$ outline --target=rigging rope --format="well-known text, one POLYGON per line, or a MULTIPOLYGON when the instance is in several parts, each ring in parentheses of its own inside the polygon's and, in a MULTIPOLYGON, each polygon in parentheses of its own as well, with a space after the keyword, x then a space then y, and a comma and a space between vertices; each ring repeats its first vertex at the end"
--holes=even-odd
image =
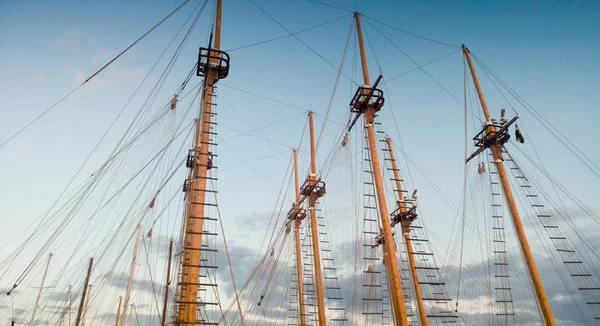
MULTIPOLYGON (((233 271, 228 247, 222 220, 220 209, 217 198, 217 194, 213 192, 220 228, 222 233, 223 241, 224 246, 226 255, 233 288, 240 318, 242 326, 246 325, 245 324, 241 306, 239 298, 239 294, 237 288, 233 271)), ((214 180, 211 181, 214 190, 215 187, 214 180)))
MULTIPOLYGON (((323 56, 311 47, 305 42, 292 32, 286 27, 276 19, 259 6, 252 0, 247 0, 251 3, 267 16, 285 30, 291 35, 295 38, 311 51, 319 57, 324 61, 330 66, 335 69, 339 72, 341 70, 339 70, 329 61, 323 56)), ((345 74, 340 72, 342 75, 357 86, 361 86, 359 84, 355 82, 355 81, 345 74)))
POLYGON ((316 144, 316 150, 318 150, 322 136, 325 130, 326 125, 334 99, 339 81, 342 70, 345 60, 348 47, 352 33, 355 21, 354 18, 351 22, 350 29, 347 38, 342 57, 332 92, 326 113, 325 114, 323 124, 320 131, 316 144))
POLYGON ((513 89, 501 78, 479 59, 475 55, 471 55, 484 70, 489 72, 525 109, 564 146, 574 155, 593 173, 600 178, 600 174, 596 169, 600 170, 600 166, 593 161, 580 149, 574 144, 551 123, 538 111, 532 106, 521 96, 513 89), (583 158, 576 153, 575 150, 581 154, 583 158), (589 160, 587 162, 582 158, 589 160))
POLYGON ((293 33, 278 37, 274 38, 243 46, 226 50, 228 52, 244 49, 264 44, 268 43, 282 39, 312 30, 332 23, 340 20, 349 16, 350 15, 345 15, 338 18, 331 20, 327 22, 316 25, 293 33))
POLYGON ((436 40, 413 33, 387 24, 377 20, 369 16, 363 14, 362 16, 366 17, 369 20, 371 20, 380 24, 401 32, 414 37, 418 38, 435 43, 448 46, 457 48, 461 48, 461 46, 456 45, 436 40))
MULTIPOLYGON (((461 281, 462 270, 463 264, 464 242, 465 221, 466 215, 466 206, 467 200, 466 196, 468 177, 468 163, 465 161, 463 169, 463 193, 462 195, 463 199, 461 231, 460 250, 459 262, 458 281, 457 288, 455 312, 458 312, 459 301, 461 281)), ((463 73, 464 117, 464 158, 466 159, 468 154, 467 150, 468 138, 467 113, 467 75, 465 59, 463 56, 463 73)))
POLYGON ((0 144, 0 148, 1 148, 38 120, 41 118, 61 103, 85 84, 97 75, 115 61, 122 55, 135 45, 154 30, 186 4, 191 0, 185 0, 183 3, 144 34, 115 57, 112 59, 101 68, 89 77, 81 84, 75 88, 57 102, 44 111, 23 127, 20 129, 6 140, 0 144))

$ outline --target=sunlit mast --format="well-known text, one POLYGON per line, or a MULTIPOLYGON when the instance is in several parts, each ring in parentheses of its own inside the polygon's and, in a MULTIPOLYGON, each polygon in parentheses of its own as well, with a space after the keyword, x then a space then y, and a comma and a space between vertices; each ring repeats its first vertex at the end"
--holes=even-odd
POLYGON ((360 19, 360 15, 357 11, 354 15, 356 24, 363 76, 364 85, 359 87, 351 103, 351 111, 356 114, 348 128, 348 132, 362 114, 364 116, 365 128, 367 132, 368 146, 373 177, 382 229, 381 240, 384 263, 388 280, 388 287, 394 319, 396 325, 408 325, 408 321, 402 291, 402 287, 398 264, 395 252, 396 252, 394 241, 385 194, 377 148, 377 141, 374 128, 374 119, 377 112, 382 108, 384 100, 382 91, 376 88, 381 79, 381 75, 371 87, 365 50, 363 40, 360 19))
POLYGON ((508 140, 508 128, 516 119, 516 117, 509 121, 501 127, 496 126, 492 120, 471 59, 469 49, 463 45, 463 53, 467 61, 483 112, 486 119, 483 129, 478 135, 481 141, 477 144, 479 148, 467 160, 467 162, 487 148, 491 150, 498 174, 513 222, 517 234, 517 238, 523 254, 541 312, 546 325, 555 325, 554 318, 542 283, 522 224, 520 215, 515 202, 503 162, 502 151, 504 145, 508 140))
POLYGON ((187 192, 186 203, 185 230, 183 245, 183 259, 178 295, 175 302, 177 309, 174 324, 179 325, 185 325, 216 324, 203 318, 198 318, 198 313, 208 305, 213 303, 202 302, 198 297, 199 287, 209 287, 216 286, 216 284, 204 284, 199 281, 201 267, 209 268, 201 265, 201 255, 203 251, 214 250, 203 247, 204 223, 205 218, 206 193, 215 191, 207 189, 207 180, 214 180, 207 175, 212 166, 213 155, 209 150, 213 134, 212 109, 214 97, 213 88, 216 83, 228 75, 229 67, 229 57, 226 52, 220 51, 222 0, 217 0, 216 7, 215 27, 208 48, 200 48, 197 70, 197 75, 204 77, 204 81, 202 85, 202 106, 196 121, 194 146, 190 153, 188 161, 191 172, 186 183, 187 192))

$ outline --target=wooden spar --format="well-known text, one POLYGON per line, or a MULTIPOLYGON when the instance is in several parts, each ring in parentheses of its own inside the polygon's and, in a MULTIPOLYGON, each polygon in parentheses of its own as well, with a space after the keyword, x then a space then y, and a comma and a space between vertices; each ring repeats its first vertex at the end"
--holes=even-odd
MULTIPOLYGON (((420 320, 422 326, 428 326, 425 309, 422 298, 422 294, 415 262, 412 245, 409 234, 410 228, 402 226, 402 232, 406 246, 409 265, 412 279, 413 287, 415 291, 415 298, 417 302, 417 306, 420 320)), ((386 137, 386 141, 394 175, 396 190, 398 198, 399 209, 401 213, 405 213, 406 209, 399 172, 393 151, 391 140, 389 137, 386 137)))
MULTIPOLYGON (((304 301, 304 287, 303 280, 302 259, 300 237, 301 220, 297 215, 293 227, 294 234, 296 262, 297 285, 298 309, 300 325, 308 325, 306 322, 306 317, 304 301)), ((299 209, 300 195, 298 173, 297 154, 297 150, 293 149, 294 170, 295 192, 295 201, 294 205, 297 212, 299 209)))
POLYGON ((69 319, 68 317, 69 322, 69 326, 71 325, 71 317, 72 299, 72 287, 73 286, 69 285, 68 290, 68 311, 69 319))
POLYGON ((81 324, 82 326, 85 325, 86 321, 86 318, 89 307, 90 302, 91 298, 92 285, 91 283, 88 287, 88 294, 86 299, 82 316, 81 320, 81 324))
MULTIPOLYGON (((315 282, 317 301, 318 322, 319 326, 326 326, 326 321, 325 304, 324 300, 323 283, 321 272, 321 264, 319 244, 317 216, 315 206, 318 198, 316 192, 313 190, 309 196, 309 213, 311 225, 311 235, 313 254, 313 264, 315 276, 315 282)), ((308 116, 309 120, 311 165, 311 172, 309 175, 310 186, 316 186, 317 181, 316 174, 316 159, 314 133, 313 112, 309 111, 308 116)))
POLYGON ((203 220, 205 209, 206 188, 209 154, 210 135, 213 99, 213 86, 219 79, 219 69, 211 64, 215 59, 211 59, 212 55, 218 55, 209 49, 220 50, 222 0, 217 0, 215 23, 214 44, 209 44, 208 63, 206 67, 206 73, 203 85, 201 116, 197 116, 194 143, 194 155, 196 163, 193 167, 188 180, 189 188, 186 205, 186 226, 184 238, 185 246, 184 250, 180 296, 177 300, 180 304, 175 324, 197 324, 196 314, 202 304, 198 302, 198 281, 200 273, 202 237, 204 226, 203 220))
POLYGON ((35 303, 34 308, 32 314, 31 320, 29 324, 30 325, 34 325, 37 310, 40 298, 42 294, 44 287, 44 285, 48 270, 50 262, 52 257, 52 253, 49 253, 48 258, 47 264, 46 264, 41 282, 41 283, 35 303))
POLYGON ((169 253, 167 269, 167 273, 165 285, 165 292, 164 297, 163 310, 161 322, 161 326, 165 326, 166 320, 167 308, 169 291, 170 279, 170 274, 172 258, 173 240, 174 239, 170 239, 169 249, 169 253))
POLYGON ((136 237, 133 254, 131 263, 130 268, 129 277, 126 291, 125 298, 123 305, 123 318, 121 318, 121 326, 125 326, 126 319, 129 302, 133 279, 135 271, 135 267, 141 233, 141 225, 138 223, 136 237))
MULTIPOLYGON (((369 143, 369 149, 371 160, 371 164, 377 197, 379 213, 381 222, 383 241, 382 245, 385 246, 384 257, 385 265, 389 276, 388 283, 390 299, 396 325, 407 326, 408 322, 402 291, 402 287, 397 260, 393 236, 389 218, 389 215, 381 173, 379 159, 377 149, 377 141, 373 124, 376 112, 375 107, 370 103, 364 113, 365 119, 365 126, 369 143)), ((356 21, 358 40, 360 52, 363 75, 365 86, 370 87, 370 82, 366 57, 362 35, 362 30, 360 22, 360 15, 357 11, 354 16, 356 21)))
POLYGON ((93 263, 93 257, 91 257, 89 263, 87 274, 84 284, 82 295, 79 307, 75 326, 80 326, 80 322, 84 304, 85 302, 88 287, 92 269, 93 263))
POLYGON ((118 326, 122 302, 123 297, 121 296, 119 296, 119 301, 117 313, 116 315, 115 326, 118 326))
MULTIPOLYGON (((513 222, 521 250, 523 254, 538 302, 540 308, 546 325, 551 326, 556 325, 554 319, 551 309, 528 242, 512 192, 502 158, 502 144, 492 144, 490 147, 497 170, 498 174, 513 222)), ((486 133, 495 132, 495 128, 491 123, 491 117, 471 59, 469 49, 463 45, 463 53, 467 61, 478 96, 488 125, 486 133)))
POLYGON ((127 322, 127 326, 131 326, 133 319, 134 304, 131 304, 131 307, 128 320, 127 322))

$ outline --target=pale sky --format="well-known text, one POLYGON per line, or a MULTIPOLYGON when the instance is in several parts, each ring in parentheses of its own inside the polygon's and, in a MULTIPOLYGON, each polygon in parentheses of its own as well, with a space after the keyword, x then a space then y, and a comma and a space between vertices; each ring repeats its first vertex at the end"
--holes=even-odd
MULTIPOLYGON (((359 2, 331 1, 335 6, 363 11, 371 80, 384 73, 386 103, 379 117, 386 132, 397 145, 401 136, 407 158, 396 152, 408 189, 419 188, 420 218, 426 222, 438 263, 445 260, 447 250, 457 252, 458 224, 455 208, 462 209, 465 130, 463 100, 463 60, 458 47, 463 44, 590 159, 587 167, 557 139, 530 112, 510 96, 507 102, 480 66, 476 66, 491 113, 496 118, 503 107, 511 118, 516 112, 527 143, 508 145, 519 162, 570 215, 586 238, 598 245, 598 224, 561 190, 555 188, 517 149, 523 150, 594 213, 600 214, 597 194, 600 189, 600 148, 595 141, 599 136, 600 74, 600 2, 565 3, 475 2, 359 2), (444 43, 436 43, 393 29, 389 26, 444 43), (437 59, 423 70, 414 68, 437 59)), ((317 134, 321 129, 337 73, 342 56, 352 18, 351 13, 308 1, 281 2, 255 1, 258 5, 292 32, 331 22, 312 30, 290 37, 247 48, 242 47, 289 34, 247 0, 224 1, 222 46, 232 57, 230 76, 218 84, 218 198, 238 282, 243 284, 260 250, 273 210, 279 210, 278 192, 289 180, 286 173, 292 148, 298 146, 309 108, 316 113, 317 134), (247 92, 280 101, 270 101, 247 92)), ((57 321, 50 312, 60 305, 69 284, 80 290, 88 256, 99 257, 109 234, 124 220, 104 263, 91 279, 104 289, 92 304, 94 325, 104 325, 113 318, 119 295, 124 293, 137 221, 144 216, 144 234, 153 226, 153 238, 145 240, 149 255, 138 261, 134 296, 140 303, 140 314, 155 312, 150 279, 154 279, 159 303, 162 299, 165 251, 170 237, 178 235, 182 205, 180 187, 188 170, 180 168, 158 199, 157 210, 145 212, 146 204, 190 145, 187 126, 197 107, 188 95, 173 113, 160 111, 195 63, 199 46, 206 46, 213 5, 210 1, 169 75, 138 129, 160 114, 160 121, 120 158, 49 249, 54 255, 47 283, 55 287, 44 292, 39 321, 57 321), (100 215, 94 215, 100 204, 154 156, 174 132, 184 130, 155 171, 158 176, 146 185, 142 176, 100 215), (158 214, 174 198, 162 216, 158 214), (194 105, 186 115, 186 105, 194 105), (121 257, 114 267, 109 263, 121 257)), ((63 211, 34 241, 13 266, 7 267, 11 252, 33 232, 31 225, 51 207, 199 2, 194 0, 99 75, 0 149, 0 238, 0 289, 8 289, 67 213, 63 211)), ((67 1, 0 1, 0 144, 78 85, 180 4, 175 1, 98 1, 82 3, 67 1)), ((362 81, 355 40, 352 36, 318 156, 318 167, 330 177, 328 192, 322 201, 333 214, 347 208, 334 188, 346 179, 343 168, 330 168, 330 150, 337 144, 340 125, 346 123, 349 101, 362 81)), ((108 158, 153 87, 190 24, 188 23, 79 173, 61 202, 72 196, 108 158)), ((473 221, 466 237, 469 264, 475 271, 482 262, 475 229, 486 226, 480 201, 489 200, 476 190, 487 182, 476 176, 476 165, 469 165, 469 220, 473 221)), ((14 294, 14 315, 28 322, 35 290, 26 286, 39 286, 46 253, 14 294)), ((325 218, 335 247, 350 239, 351 225, 338 215, 325 218)), ((480 110, 469 83, 469 107, 475 114, 467 114, 468 152, 473 150, 471 139, 479 130, 480 110)), ((552 284, 556 278, 535 232, 529 231, 535 253, 540 255, 544 281, 552 284)), ((573 307, 561 300, 559 286, 551 299, 558 314, 573 323, 583 323, 580 317, 568 315, 573 307)), ((10 298, 0 296, 0 318, 7 321, 12 314, 10 298)), ((304 139, 299 156, 302 180, 309 166, 304 139)), ((290 188, 282 208, 283 218, 294 196, 290 188)), ((227 283, 228 271, 222 268, 220 284, 227 283)), ((201 81, 194 75, 186 92, 201 81)), ((455 285, 449 285, 450 297, 455 296, 455 285)), ((223 297, 231 299, 229 287, 223 297)))

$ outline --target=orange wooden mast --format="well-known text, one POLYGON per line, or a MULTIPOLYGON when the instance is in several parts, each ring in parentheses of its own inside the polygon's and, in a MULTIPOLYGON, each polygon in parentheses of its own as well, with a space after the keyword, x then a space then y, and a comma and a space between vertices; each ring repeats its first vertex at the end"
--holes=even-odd
POLYGON ((389 216, 382 178, 381 170, 377 148, 377 141, 373 124, 376 112, 380 110, 383 105, 383 92, 376 87, 381 78, 381 75, 372 87, 371 86, 360 21, 360 15, 357 11, 354 16, 356 21, 358 39, 364 82, 364 86, 360 87, 356 93, 351 103, 351 111, 357 113, 349 128, 351 128, 360 115, 364 115, 365 123, 369 145, 371 164, 382 228, 382 244, 384 247, 383 253, 386 271, 388 278, 388 284, 390 299, 396 325, 408 325, 408 321, 402 291, 402 287, 398 264, 395 253, 396 252, 392 230, 390 223, 389 216))
POLYGON ((165 326, 166 322, 167 307, 168 303, 169 292, 170 280, 170 276, 172 257, 173 243, 173 239, 170 239, 169 248, 169 252, 167 269, 165 287, 165 291, 163 304, 163 308, 161 322, 161 326, 165 326))
MULTIPOLYGON (((423 303, 422 294, 415 262, 412 245, 410 238, 410 224, 412 221, 411 217, 408 219, 402 219, 401 225, 402 229, 402 232, 406 246, 407 253, 413 288, 414 288, 420 322, 422 326, 427 326, 428 324, 426 316, 425 308, 423 303)), ((401 216, 406 216, 407 212, 407 207, 404 201, 403 190, 399 173, 392 147, 391 139, 386 136, 386 142, 394 175, 396 189, 398 200, 398 209, 401 216)))
POLYGON ((326 326, 326 318, 324 298, 322 273, 321 270, 321 261, 320 257, 318 225, 316 210, 315 206, 318 199, 325 194, 325 187, 324 182, 317 178, 315 144, 314 133, 313 112, 309 110, 308 117, 309 121, 310 141, 311 167, 310 173, 303 189, 304 195, 308 196, 308 207, 311 226, 311 234, 313 257, 313 264, 317 299, 318 317, 318 322, 320 326, 326 326))
POLYGON ((498 174, 514 225, 516 231, 519 244, 524 257, 542 315, 546 325, 553 326, 555 323, 553 315, 531 251, 511 189, 506 171, 503 163, 502 152, 503 145, 508 141, 508 126, 516 120, 516 116, 502 127, 496 126, 492 120, 484 97, 473 65, 471 59, 469 49, 463 45, 463 53, 467 61, 486 121, 483 129, 478 136, 481 141, 477 143, 479 148, 467 161, 488 147, 491 151, 498 174))
POLYGON ((304 286, 303 281, 302 260, 300 236, 300 229, 302 220, 306 217, 306 211, 300 207, 300 188, 298 175, 297 152, 295 148, 293 151, 294 172, 295 192, 295 200, 290 217, 293 218, 293 231, 295 247, 296 270, 297 278, 297 289, 298 317, 299 325, 308 325, 306 322, 306 316, 304 298, 304 286))
MULTIPOLYGON (((196 120, 196 127, 193 147, 188 158, 188 165, 191 169, 186 185, 187 191, 183 261, 181 271, 180 288, 176 303, 178 309, 174 323, 176 325, 188 325, 215 324, 202 318, 198 319, 197 313, 208 304, 198 299, 199 287, 206 285, 199 282, 201 263, 201 252, 210 250, 202 247, 202 238, 204 231, 205 212, 207 187, 207 180, 211 178, 207 174, 212 167, 212 160, 213 156, 209 149, 214 121, 210 121, 213 115, 212 109, 214 97, 213 90, 214 85, 221 79, 227 77, 229 70, 229 57, 227 53, 220 50, 222 0, 217 0, 215 23, 215 29, 208 47, 200 49, 197 75, 204 77, 202 97, 202 105, 199 115, 196 120)), ((205 286, 216 286, 216 284, 210 284, 205 286)))

